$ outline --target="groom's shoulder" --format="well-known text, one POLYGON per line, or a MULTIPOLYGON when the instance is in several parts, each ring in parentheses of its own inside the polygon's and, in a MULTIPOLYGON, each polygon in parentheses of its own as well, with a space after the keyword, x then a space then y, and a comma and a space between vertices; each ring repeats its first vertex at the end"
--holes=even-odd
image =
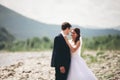
POLYGON ((60 38, 61 36, 61 34, 57 34, 59 35, 55 36, 55 38, 60 38))
POLYGON ((61 34, 58 34, 57 37, 56 35, 54 39, 60 39, 61 38, 61 34))

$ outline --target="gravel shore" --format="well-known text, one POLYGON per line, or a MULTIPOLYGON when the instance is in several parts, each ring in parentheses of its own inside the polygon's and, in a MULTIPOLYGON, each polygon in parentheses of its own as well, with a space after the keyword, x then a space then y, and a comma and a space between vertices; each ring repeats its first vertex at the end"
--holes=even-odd
POLYGON ((54 69, 50 67, 50 60, 51 52, 17 52, 13 53, 9 52, 11 53, 1 53, 0 56, 1 59, 0 60, 1 65, 0 68, 0 80, 54 80, 54 69), (4 63, 5 61, 5 65, 4 63))
MULTIPOLYGON (((51 55, 51 51, 47 51, 43 52, 0 52, 0 80, 54 80, 54 74, 55 74, 54 70, 55 69, 50 67, 51 55)), ((106 52, 103 54, 98 56, 97 59, 98 62, 90 63, 88 58, 85 58, 86 62, 88 62, 88 65, 92 70, 95 74, 97 76, 98 80, 120 80, 120 51, 116 52, 106 52)), ((87 53, 89 54, 89 52, 84 52, 87 53)), ((90 54, 92 53, 91 51, 90 54)), ((93 53, 95 53, 94 51, 93 53)))

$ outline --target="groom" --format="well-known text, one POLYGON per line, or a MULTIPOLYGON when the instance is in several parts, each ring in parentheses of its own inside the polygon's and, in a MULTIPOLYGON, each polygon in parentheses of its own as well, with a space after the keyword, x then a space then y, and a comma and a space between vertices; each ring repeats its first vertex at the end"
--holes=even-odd
POLYGON ((55 80, 67 80, 67 76, 69 71, 70 63, 71 59, 70 50, 67 44, 64 39, 64 36, 67 36, 69 34, 71 26, 72 25, 67 22, 64 22, 61 27, 62 31, 61 32, 58 36, 55 37, 54 42, 53 55, 52 53, 51 66, 54 67, 55 67, 55 80))

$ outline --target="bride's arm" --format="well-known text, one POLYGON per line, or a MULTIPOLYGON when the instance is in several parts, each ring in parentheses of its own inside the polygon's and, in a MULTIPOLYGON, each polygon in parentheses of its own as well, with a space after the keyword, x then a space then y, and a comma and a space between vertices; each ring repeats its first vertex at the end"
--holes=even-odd
POLYGON ((72 46, 69 42, 67 38, 68 37, 64 37, 64 38, 70 49, 73 54, 77 49, 78 49, 80 45, 80 41, 77 41, 76 46, 77 47, 72 47, 72 46))

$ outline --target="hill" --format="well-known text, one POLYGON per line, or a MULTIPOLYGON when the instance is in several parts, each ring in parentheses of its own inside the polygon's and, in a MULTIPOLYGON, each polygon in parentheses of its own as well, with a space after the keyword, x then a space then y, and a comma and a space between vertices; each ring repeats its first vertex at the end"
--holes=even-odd
MULTIPOLYGON (((60 25, 48 24, 40 22, 37 21, 24 16, 16 12, 5 7, 1 5, 0 6, 0 27, 4 27, 5 28, 11 33, 15 36, 16 39, 25 40, 23 39, 31 38, 36 36, 37 37, 41 37, 46 36, 52 39, 54 39, 52 38, 60 32, 60 27, 61 29, 60 25)), ((85 37, 91 37, 96 36, 105 35, 112 34, 110 35, 119 34, 120 36, 120 30, 110 29, 90 29, 84 28, 80 26, 76 25, 73 25, 73 27, 79 27, 81 30, 82 35, 85 37)))

